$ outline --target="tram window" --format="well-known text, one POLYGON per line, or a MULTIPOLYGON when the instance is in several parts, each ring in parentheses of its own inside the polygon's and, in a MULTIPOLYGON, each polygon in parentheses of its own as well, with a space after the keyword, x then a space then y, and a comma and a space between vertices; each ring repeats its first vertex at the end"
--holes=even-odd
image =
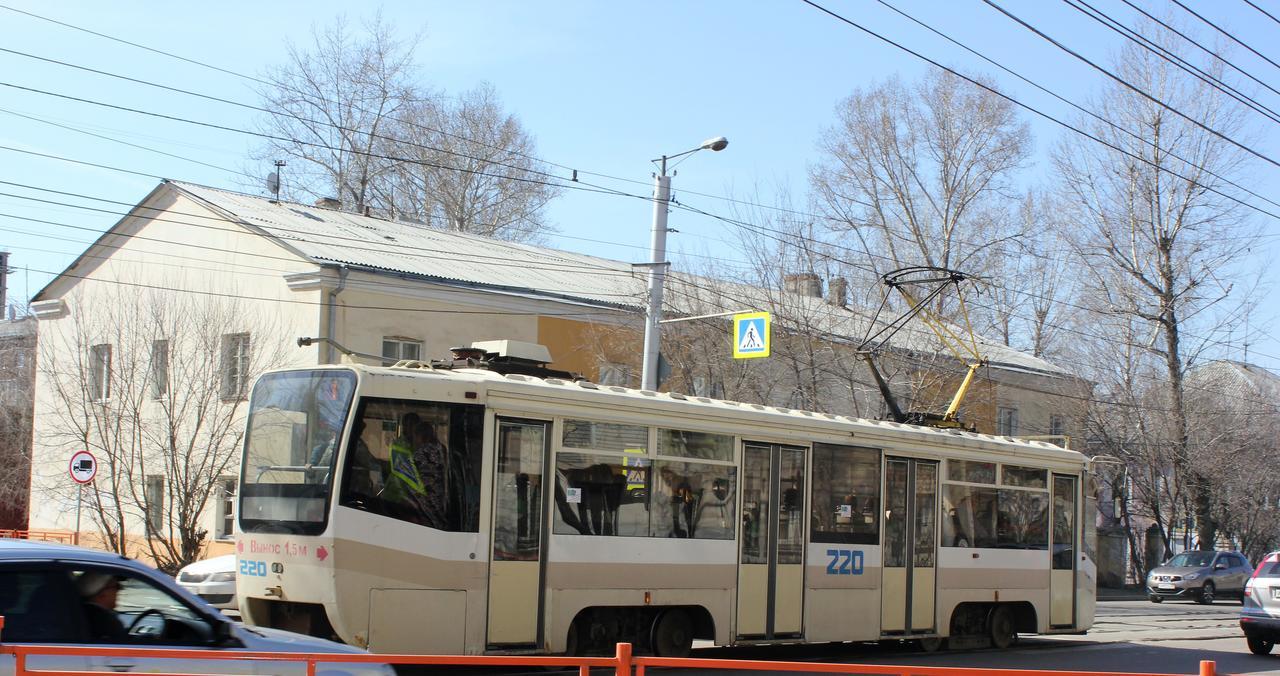
POLYGON ((815 443, 813 447, 814 482, 811 523, 811 541, 824 543, 877 544, 879 540, 879 528, 880 454, 878 450, 831 444, 815 443))
POLYGON ((350 507, 445 531, 478 532, 483 407, 476 405, 448 404, 408 400, 364 398, 354 419, 346 461, 341 504, 350 507))
POLYGON ((736 491, 736 466, 668 461, 656 461, 654 465, 651 535, 658 537, 692 538, 729 540, 734 538, 736 491))
POLYGON ((690 431, 658 429, 658 454, 662 455, 721 461, 732 461, 734 457, 734 445, 732 436, 690 431))
POLYGON ((942 546, 953 547, 997 547, 997 490, 993 488, 952 484, 946 484, 944 488, 944 508, 946 516, 942 519, 942 546))
POLYGON ((951 481, 974 483, 996 484, 996 463, 989 462, 954 460, 947 460, 948 473, 947 478, 951 481))
POLYGON ((1002 469, 1002 485, 1044 489, 1047 488, 1047 470, 1042 469, 1004 465, 1002 469))
POLYGON ((998 493, 997 547, 1015 549, 1048 549, 1048 515, 1049 497, 1047 492, 1000 489, 998 493))
POLYGON ((568 419, 563 424, 562 445, 567 448, 585 449, 607 451, 638 451, 647 454, 648 442, 648 428, 643 426, 568 419))
POLYGON ((648 498, 650 490, 650 461, 642 456, 633 458, 560 452, 556 457, 554 534, 647 536, 649 532, 648 498))

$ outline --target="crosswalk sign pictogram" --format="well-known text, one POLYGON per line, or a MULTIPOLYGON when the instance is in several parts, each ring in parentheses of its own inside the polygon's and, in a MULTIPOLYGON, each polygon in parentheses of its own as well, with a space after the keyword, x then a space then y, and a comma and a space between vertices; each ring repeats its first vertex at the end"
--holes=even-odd
POLYGON ((737 359, 750 358, 768 357, 770 353, 770 314, 765 312, 734 315, 734 332, 733 357, 737 359))

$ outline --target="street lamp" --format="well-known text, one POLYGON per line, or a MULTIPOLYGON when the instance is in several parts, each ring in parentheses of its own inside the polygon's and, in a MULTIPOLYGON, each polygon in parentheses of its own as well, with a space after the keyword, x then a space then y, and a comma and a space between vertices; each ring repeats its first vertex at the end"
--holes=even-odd
POLYGON ((648 304, 645 324, 641 388, 645 390, 657 390, 657 366, 660 349, 660 325, 665 275, 669 264, 666 260, 667 221, 670 197, 670 177, 667 173, 667 160, 686 156, 701 150, 722 151, 728 144, 728 140, 721 136, 706 140, 697 147, 674 155, 666 156, 651 161, 659 163, 660 171, 655 178, 653 222, 651 236, 651 262, 643 265, 649 267, 648 286, 648 304))

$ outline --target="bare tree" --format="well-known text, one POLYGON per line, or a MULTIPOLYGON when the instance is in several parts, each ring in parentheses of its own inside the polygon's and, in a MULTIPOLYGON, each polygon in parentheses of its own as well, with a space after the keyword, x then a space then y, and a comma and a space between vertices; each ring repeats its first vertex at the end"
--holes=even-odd
MULTIPOLYGON (((158 567, 171 572, 198 558, 209 536, 204 524, 224 476, 234 473, 243 433, 245 388, 259 372, 285 363, 284 342, 277 339, 270 320, 232 300, 215 300, 169 292, 97 296, 92 304, 76 295, 68 299, 69 315, 42 343, 41 372, 52 394, 48 444, 69 451, 85 447, 100 461, 97 479, 84 493, 91 520, 110 549, 125 554, 143 547, 158 567), (111 314, 92 310, 105 301, 114 308, 111 314)), ((44 478, 53 493, 68 495, 65 479, 44 478)))
POLYGON ((289 62, 269 71, 260 94, 271 114, 260 120, 259 128, 272 139, 255 154, 259 168, 275 158, 289 160, 283 184, 285 194, 338 199, 348 210, 409 217, 432 227, 520 241, 541 241, 552 229, 543 218, 544 207, 561 192, 537 158, 534 140, 514 115, 504 111, 492 86, 485 84, 455 97, 423 85, 415 74, 414 53, 419 39, 401 40, 379 14, 356 30, 342 17, 324 29, 314 28, 311 45, 289 47, 289 62))
POLYGON ((274 138, 257 153, 257 160, 288 159, 286 191, 316 197, 335 197, 359 211, 372 202, 374 181, 388 172, 390 163, 375 156, 376 150, 393 119, 410 101, 423 95, 412 85, 413 44, 398 41, 391 26, 378 15, 364 25, 362 32, 352 30, 347 19, 339 16, 328 28, 313 28, 312 43, 305 48, 290 44, 287 64, 269 70, 263 78, 271 83, 260 90, 263 106, 274 112, 260 121, 260 131, 274 138))
POLYGON ((966 270, 984 270, 997 245, 1019 237, 1023 232, 1010 212, 1015 203, 1009 181, 1030 153, 1030 133, 1007 101, 947 73, 934 70, 916 85, 908 85, 895 78, 855 92, 837 107, 838 122, 819 143, 827 158, 809 172, 814 198, 845 245, 861 251, 878 274, 909 265, 923 265, 966 270))
POLYGON ((392 176, 376 185, 381 202, 397 213, 441 229, 478 234, 516 241, 542 242, 553 229, 543 219, 544 208, 561 190, 549 180, 544 164, 534 156, 536 149, 532 138, 515 117, 503 111, 492 86, 485 84, 460 96, 413 101, 398 117, 389 131, 393 139, 382 144, 386 154, 403 159, 394 163, 392 176))
POLYGON ((31 318, 16 322, 0 322, 0 528, 26 529, 28 509, 27 510, 31 464, 32 422, 36 340, 35 320, 31 318))
MULTIPOLYGON (((1131 336, 1144 350, 1139 356, 1159 364, 1160 397, 1151 397, 1167 415, 1159 424, 1168 432, 1167 462, 1188 491, 1200 547, 1212 548, 1217 534, 1212 480, 1192 464, 1185 377, 1186 371, 1240 307, 1233 295, 1232 278, 1242 272, 1236 264, 1251 242, 1241 205, 1223 196, 1231 190, 1223 177, 1240 174, 1244 154, 1229 142, 1129 89, 1116 85, 1105 90, 1094 111, 1117 127, 1091 119, 1080 121, 1092 133, 1124 152, 1089 143, 1063 142, 1056 151, 1055 164, 1074 210, 1066 236, 1072 244, 1083 284, 1098 311, 1130 318, 1146 326, 1145 334, 1131 336)), ((1167 62, 1133 45, 1121 52, 1116 70, 1122 78, 1201 124, 1230 137, 1243 131, 1239 109, 1204 83, 1182 75, 1167 62)), ((1165 33, 1154 36, 1175 52, 1179 48, 1165 33)), ((1204 68, 1221 77, 1221 65, 1207 64, 1204 68)), ((1111 345, 1112 349, 1129 350, 1130 346, 1111 345)), ((1149 429, 1158 416, 1147 416, 1149 429)))

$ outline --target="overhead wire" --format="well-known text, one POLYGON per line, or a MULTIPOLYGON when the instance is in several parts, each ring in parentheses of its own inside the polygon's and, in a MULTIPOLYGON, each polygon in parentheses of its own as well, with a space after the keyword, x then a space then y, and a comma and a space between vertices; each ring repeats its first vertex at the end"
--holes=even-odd
POLYGON ((1238 38, 1231 32, 1225 30, 1213 22, 1188 7, 1179 0, 1169 0, 1173 3, 1229 39, 1247 50, 1264 61, 1277 68, 1280 68, 1280 64, 1260 52, 1238 38))
POLYGON ((1167 103, 1093 61, 1019 17, 992 0, 981 0, 986 4, 1041 38, 1094 69, 1143 98, 1181 118, 1196 127, 1243 151, 1276 167, 1280 167, 1279 161, 1253 148, 1202 122, 1194 117, 1167 103))
POLYGON ((1251 7, 1278 24, 1280 24, 1280 19, 1258 6, 1251 0, 1242 0, 1251 7))

